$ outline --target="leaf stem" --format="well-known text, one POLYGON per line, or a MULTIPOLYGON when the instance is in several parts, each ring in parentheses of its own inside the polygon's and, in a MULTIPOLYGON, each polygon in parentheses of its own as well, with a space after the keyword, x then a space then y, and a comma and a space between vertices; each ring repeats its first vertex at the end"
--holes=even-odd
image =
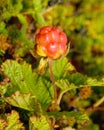
POLYGON ((53 60, 49 59, 48 58, 48 62, 50 71, 50 78, 52 82, 54 89, 54 102, 57 103, 57 86, 55 85, 55 81, 53 72, 52 68, 53 60))
POLYGON ((57 104, 60 105, 61 100, 65 92, 66 94, 67 90, 63 90, 65 91, 61 91, 59 95, 57 100, 57 104))
POLYGON ((93 107, 97 107, 101 105, 104 101, 104 96, 96 102, 93 106, 93 107))

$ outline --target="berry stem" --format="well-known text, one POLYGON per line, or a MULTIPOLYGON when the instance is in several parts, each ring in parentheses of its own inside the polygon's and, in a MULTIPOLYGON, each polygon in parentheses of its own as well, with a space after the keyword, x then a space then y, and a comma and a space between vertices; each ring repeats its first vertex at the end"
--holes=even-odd
POLYGON ((50 78, 52 82, 54 89, 54 101, 56 104, 57 100, 57 85, 56 87, 55 82, 54 75, 52 69, 53 60, 49 59, 48 58, 48 62, 50 71, 50 78))

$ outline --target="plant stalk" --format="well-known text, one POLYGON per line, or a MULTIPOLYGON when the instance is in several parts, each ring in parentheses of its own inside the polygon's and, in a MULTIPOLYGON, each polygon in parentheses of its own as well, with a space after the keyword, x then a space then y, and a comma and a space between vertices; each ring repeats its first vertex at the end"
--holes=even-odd
POLYGON ((50 59, 48 59, 48 61, 50 72, 50 78, 52 82, 54 89, 54 102, 57 103, 57 86, 55 85, 55 81, 53 72, 52 67, 53 61, 50 59))

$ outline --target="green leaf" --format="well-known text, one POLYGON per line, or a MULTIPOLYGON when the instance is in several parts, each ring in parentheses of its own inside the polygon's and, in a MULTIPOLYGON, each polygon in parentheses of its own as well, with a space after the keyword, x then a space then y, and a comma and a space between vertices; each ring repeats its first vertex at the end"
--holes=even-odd
POLYGON ((19 13, 17 16, 22 25, 22 30, 25 34, 26 33, 26 29, 28 25, 28 24, 26 20, 25 16, 19 13))
POLYGON ((6 35, 7 35, 8 31, 6 27, 6 26, 5 22, 1 22, 0 20, 0 33, 6 35))
POLYGON ((31 40, 33 39, 30 39, 27 33, 27 28, 28 28, 27 24, 28 26, 26 19, 23 15, 18 14, 18 18, 20 22, 22 25, 21 29, 18 29, 16 25, 13 25, 11 29, 9 28, 8 27, 9 34, 11 38, 11 39, 15 45, 16 51, 17 54, 21 56, 23 56, 27 53, 32 49, 34 48, 34 44, 36 44, 31 40))
POLYGON ((69 119, 73 117, 75 118, 75 122, 78 123, 82 123, 82 124, 89 121, 89 118, 87 114, 80 112, 70 111, 72 112, 48 112, 47 114, 51 117, 59 118, 66 117, 69 119))
POLYGON ((53 87, 51 83, 52 82, 50 82, 47 80, 42 76, 38 75, 35 73, 35 91, 37 99, 41 104, 42 105, 44 110, 49 106, 53 98, 53 87))
POLYGON ((87 76, 85 75, 80 74, 82 73, 74 73, 68 77, 68 79, 70 83, 74 83, 76 85, 85 85, 86 84, 87 76))
POLYGON ((83 75, 81 74, 75 73, 77 74, 73 74, 69 76, 71 77, 68 79, 61 79, 56 81, 55 84, 61 89, 63 94, 68 91, 73 90, 77 88, 83 87, 86 86, 103 86, 104 84, 103 79, 99 81, 96 79, 91 78, 83 75))
POLYGON ((0 50, 0 56, 3 56, 5 53, 5 51, 1 49, 0 50))
POLYGON ((19 13, 17 16, 19 20, 22 25, 21 30, 18 30, 20 35, 19 36, 16 40, 20 40, 22 42, 22 46, 21 44, 22 49, 22 50, 21 49, 20 47, 19 51, 20 49, 21 51, 25 49, 24 48, 26 49, 24 50, 29 50, 34 48, 34 44, 31 39, 30 40, 27 34, 28 23, 26 17, 23 15, 19 13))
POLYGON ((4 97, 5 101, 14 106, 25 109, 31 111, 36 111, 34 112, 38 113, 42 110, 39 109, 41 108, 39 103, 37 103, 36 99, 34 98, 36 97, 34 97, 29 94, 25 94, 21 93, 18 91, 16 91, 12 96, 5 98, 4 97))
POLYGON ((54 60, 54 62, 52 66, 53 72, 56 79, 59 79, 66 76, 66 72, 68 71, 72 71, 75 70, 73 66, 72 66, 70 62, 67 61, 69 60, 65 57, 63 58, 61 58, 57 60, 54 60))
POLYGON ((71 75, 68 77, 69 82, 72 83, 73 83, 78 86, 82 85, 93 86, 103 86, 104 85, 103 78, 99 80, 98 80, 95 78, 88 77, 87 75, 84 75, 80 73, 75 73, 71 75))
POLYGON ((33 4, 35 15, 33 14, 34 19, 38 22, 36 23, 39 23, 40 26, 45 26, 46 24, 45 20, 41 12, 42 12, 42 1, 40 0, 33 0, 33 4))
POLYGON ((16 90, 20 90, 21 92, 28 93, 32 93, 33 95, 34 91, 34 78, 32 72, 31 66, 30 65, 25 63, 25 62, 22 64, 21 65, 15 61, 13 61, 7 60, 4 64, 3 62, 2 68, 5 74, 5 76, 6 74, 8 78, 9 77, 15 89, 16 90))
POLYGON ((57 81, 56 82, 55 84, 60 88, 60 89, 64 91, 68 91, 79 87, 75 85, 76 84, 71 83, 66 79, 62 79, 57 81))
POLYGON ((6 120, 2 119, 0 119, 0 130, 25 130, 22 123, 19 121, 19 114, 15 111, 13 109, 11 113, 6 115, 6 120))
POLYGON ((30 117, 30 121, 29 130, 50 130, 50 127, 46 118, 44 115, 39 116, 41 117, 37 117, 33 116, 35 117, 30 117))
MULTIPOLYGON (((44 110, 47 109, 47 108, 50 104, 53 97, 53 88, 51 83, 43 77, 37 74, 38 73, 33 73, 32 70, 31 65, 30 65, 25 62, 24 62, 21 64, 18 63, 18 62, 10 60, 8 60, 2 64, 2 69, 5 75, 10 78, 11 82, 12 85, 15 91, 19 90, 20 92, 25 93, 29 93, 36 97, 36 100, 40 102, 42 106, 42 107, 44 110)), ((9 89, 8 91, 10 91, 9 89)))
MULTIPOLYGON (((19 0, 12 1, 14 0, 7 0, 5 4, 3 6, 3 10, 2 15, 3 19, 8 20, 13 16, 15 16, 21 11, 23 7, 22 4, 22 0, 17 1, 19 0)), ((4 0, 4 2, 5 2, 5 1, 4 0)))
POLYGON ((103 78, 102 78, 99 80, 91 78, 88 78, 87 81, 86 81, 89 86, 103 86, 104 84, 103 78))
POLYGON ((92 130, 100 130, 99 125, 97 124, 93 124, 92 126, 92 130))

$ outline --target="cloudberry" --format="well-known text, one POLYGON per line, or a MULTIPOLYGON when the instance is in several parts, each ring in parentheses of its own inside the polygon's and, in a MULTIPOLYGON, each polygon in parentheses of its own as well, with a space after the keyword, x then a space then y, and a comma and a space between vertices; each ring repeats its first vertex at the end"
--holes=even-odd
POLYGON ((56 27, 44 26, 46 27, 41 28, 39 32, 36 35, 35 40, 36 38, 36 43, 35 48, 38 55, 51 58, 52 59, 56 59, 60 57, 66 53, 67 49, 67 37, 65 33, 58 28, 56 27))

